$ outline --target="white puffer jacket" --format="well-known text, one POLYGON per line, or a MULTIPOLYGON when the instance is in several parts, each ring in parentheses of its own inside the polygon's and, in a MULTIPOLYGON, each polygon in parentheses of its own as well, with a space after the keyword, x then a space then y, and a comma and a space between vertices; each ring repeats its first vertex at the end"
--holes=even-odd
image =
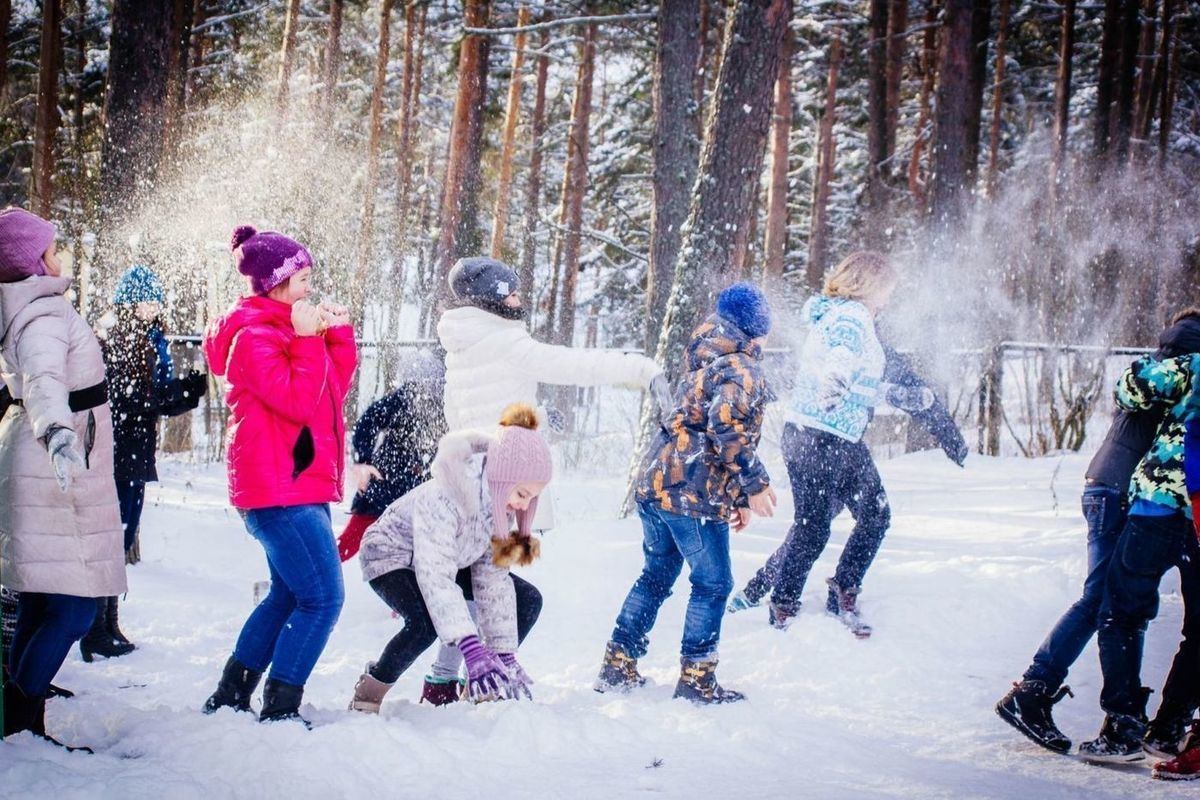
POLYGON ((17 282, 0 283, 0 377, 23 406, 11 406, 0 425, 0 570, 5 586, 17 591, 62 594, 83 597, 112 596, 126 591, 123 534, 114 478, 112 421, 108 404, 73 413, 69 405, 69 393, 94 386, 105 380, 105 367, 99 344, 89 327, 64 296, 71 279, 34 275, 17 282), (42 437, 54 426, 69 428, 77 434, 82 456, 86 450, 87 468, 77 473, 68 493, 60 490, 42 437))
POLYGON ((644 389, 661 370, 654 361, 642 355, 610 350, 556 346, 537 341, 528 332, 523 321, 506 319, 476 307, 468 306, 449 310, 442 315, 437 326, 439 339, 446 351, 445 414, 449 430, 469 428, 489 430, 496 426, 505 407, 518 402, 537 407, 538 383, 571 386, 624 385, 644 389))
POLYGON ((449 645, 476 633, 496 652, 515 652, 518 644, 515 591, 508 569, 492 563, 492 537, 494 530, 490 497, 484 474, 484 459, 490 436, 465 430, 444 436, 431 467, 432 478, 396 500, 364 534, 360 555, 364 578, 368 581, 398 569, 412 569, 440 640, 449 645), (456 579, 458 571, 469 566, 478 622, 477 629, 456 579))

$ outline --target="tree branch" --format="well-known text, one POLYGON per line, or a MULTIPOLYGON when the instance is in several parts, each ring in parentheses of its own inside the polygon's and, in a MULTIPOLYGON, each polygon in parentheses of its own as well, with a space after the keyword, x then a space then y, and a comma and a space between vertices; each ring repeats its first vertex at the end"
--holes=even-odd
POLYGON ((464 26, 463 30, 464 34, 489 36, 515 34, 525 32, 532 32, 566 26, 584 24, 648 20, 657 18, 657 12, 643 12, 620 15, 601 15, 566 18, 537 23, 529 25, 499 28, 480 28, 464 26))

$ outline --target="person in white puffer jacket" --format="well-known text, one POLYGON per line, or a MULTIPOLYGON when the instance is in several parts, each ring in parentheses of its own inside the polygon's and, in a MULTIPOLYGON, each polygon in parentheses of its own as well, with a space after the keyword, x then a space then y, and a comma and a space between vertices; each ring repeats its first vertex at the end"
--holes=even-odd
MULTIPOLYGON (((455 262, 447 278, 457 306, 443 313, 437 325, 438 338, 446 353, 444 405, 448 430, 493 427, 501 411, 511 403, 525 403, 537 408, 540 419, 549 420, 557 413, 537 406, 538 384, 586 387, 608 385, 624 385, 650 391, 659 409, 670 413, 674 405, 666 378, 658 364, 644 355, 613 350, 552 345, 534 339, 527 329, 517 273, 503 262, 487 257, 468 257, 455 262)), ((442 647, 427 679, 422 696, 432 702, 448 697, 443 687, 457 681, 462 658, 456 648, 442 647)), ((534 528, 543 532, 553 527, 553 498, 543 497, 534 528)))

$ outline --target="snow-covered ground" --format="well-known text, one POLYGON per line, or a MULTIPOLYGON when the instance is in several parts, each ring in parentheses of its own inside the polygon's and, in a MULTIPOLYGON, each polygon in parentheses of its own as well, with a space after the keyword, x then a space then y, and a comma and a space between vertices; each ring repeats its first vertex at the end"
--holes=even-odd
MULTIPOLYGON (((671 699, 687 585, 684 577, 664 609, 643 667, 653 683, 633 696, 601 696, 590 688, 617 609, 640 566, 640 529, 636 520, 615 520, 618 482, 564 478, 557 487, 560 528, 545 539, 542 561, 524 572, 545 594, 545 612, 520 655, 535 684, 535 701, 436 708, 415 704, 425 660, 404 675, 377 718, 345 711, 355 679, 397 628, 387 609, 361 580, 356 561, 345 565, 348 602, 307 689, 305 713, 318 725, 311 733, 289 723, 261 727, 245 714, 199 714, 251 604, 253 582, 267 576, 263 555, 227 505, 221 468, 164 463, 163 483, 149 487, 142 537, 143 562, 130 570, 131 590, 122 607, 122 626, 139 647, 128 657, 85 665, 74 650, 57 679, 79 695, 48 704, 47 727, 62 740, 93 745, 96 756, 69 755, 24 734, 0 745, 0 796, 16 798, 268 798, 521 797, 620 798, 643 795, 677 798, 1127 798, 1185 796, 1192 788, 1151 781, 1146 766, 1101 768, 1039 750, 998 720, 991 707, 1020 673, 1051 623, 1075 598, 1084 574, 1084 526, 1077 503, 1086 456, 1027 460, 972 457, 963 471, 935 452, 901 457, 881 464, 894 506, 894 523, 860 600, 876 634, 861 642, 823 613, 824 584, 849 530, 848 516, 838 519, 830 546, 812 574, 800 619, 784 634, 769 628, 763 608, 726 618, 720 678, 751 698, 736 706, 702 709, 671 699)), ((1055 709, 1062 728, 1078 742, 1099 730, 1099 672, 1093 645, 1069 677, 1076 694, 1055 709)), ((1159 687, 1177 642, 1182 610, 1173 575, 1164 581, 1162 611, 1148 632, 1144 681, 1159 687)), ((733 537, 735 574, 740 587, 783 537, 792 506, 783 492, 779 516, 733 537)))

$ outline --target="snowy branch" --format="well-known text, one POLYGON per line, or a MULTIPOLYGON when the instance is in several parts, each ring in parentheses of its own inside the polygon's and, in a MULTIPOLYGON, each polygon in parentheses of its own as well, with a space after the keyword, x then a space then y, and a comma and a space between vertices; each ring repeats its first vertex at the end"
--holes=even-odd
POLYGON ((193 34, 200 32, 235 19, 256 14, 262 11, 268 7, 269 3, 263 3, 255 7, 238 12, 227 14, 212 18, 192 29, 193 34))
POLYGON ((642 12, 620 15, 602 15, 575 17, 548 21, 529 25, 500 28, 487 28, 463 27, 464 33, 474 35, 503 35, 537 31, 572 25, 585 24, 648 20, 657 18, 657 12, 642 12))
MULTIPOLYGON (((635 251, 609 235, 589 228, 580 228, 580 235, 588 237, 615 248, 634 258, 644 261, 648 261, 648 255, 635 251)), ((550 219, 543 217, 543 223, 555 230, 565 233, 571 232, 569 228, 559 224, 550 219)))

